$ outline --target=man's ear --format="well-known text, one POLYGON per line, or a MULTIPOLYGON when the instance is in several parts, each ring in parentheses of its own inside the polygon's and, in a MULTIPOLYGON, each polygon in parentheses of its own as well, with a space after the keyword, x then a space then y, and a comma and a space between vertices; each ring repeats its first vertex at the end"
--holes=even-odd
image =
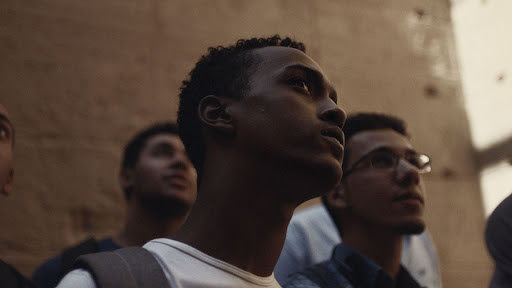
POLYGON ((2 188, 1 193, 7 195, 8 197, 11 193, 14 180, 14 168, 11 168, 9 172, 8 177, 6 184, 2 188))
POLYGON ((201 100, 198 107, 199 119, 201 123, 209 128, 219 132, 223 134, 231 134, 235 132, 235 127, 233 121, 232 116, 229 112, 229 106, 233 103, 233 99, 225 98, 212 95, 208 95, 201 100))
POLYGON ((336 210, 344 209, 348 207, 349 203, 347 198, 345 185, 342 184, 344 183, 340 183, 337 187, 330 191, 327 195, 327 200, 331 207, 332 207, 336 210))
POLYGON ((133 186, 134 180, 134 172, 132 168, 122 168, 120 174, 119 179, 122 190, 125 191, 133 186))

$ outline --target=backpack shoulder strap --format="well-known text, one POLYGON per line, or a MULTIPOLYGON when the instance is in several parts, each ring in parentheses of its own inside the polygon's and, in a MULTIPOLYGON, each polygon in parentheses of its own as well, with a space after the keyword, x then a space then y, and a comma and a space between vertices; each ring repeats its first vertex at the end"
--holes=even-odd
POLYGON ((152 288, 156 287, 161 288, 171 288, 168 280, 160 264, 154 256, 147 250, 141 247, 128 247, 114 251, 124 259, 124 260, 130 267, 132 274, 136 280, 138 288, 152 288))
POLYGON ((142 247, 128 247, 109 252, 104 252, 86 255, 79 257, 75 263, 74 268, 82 268, 88 270, 92 275, 98 287, 103 288, 123 287, 130 288, 148 288, 152 287, 159 288, 170 288, 170 285, 159 263, 151 253, 142 247))
POLYGON ((69 272, 72 268, 75 261, 79 256, 87 254, 99 252, 99 248, 97 242, 94 238, 90 238, 72 247, 66 249, 61 255, 61 264, 59 274, 61 278, 69 272))

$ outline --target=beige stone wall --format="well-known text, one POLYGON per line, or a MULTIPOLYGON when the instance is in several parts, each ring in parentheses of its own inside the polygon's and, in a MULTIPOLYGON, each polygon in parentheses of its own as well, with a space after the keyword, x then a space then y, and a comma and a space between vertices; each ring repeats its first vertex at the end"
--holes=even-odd
POLYGON ((347 111, 368 110, 390 112, 403 117, 409 122, 414 144, 434 158, 434 172, 426 177, 428 196, 427 220, 439 253, 445 287, 485 287, 491 268, 482 240, 484 221, 477 174, 462 95, 448 0, 391 0, 387 1, 281 0, 248 1, 243 0, 136 1, 132 0, 44 1, 2 0, 0 8, 0 100, 9 110, 17 130, 15 194, 0 202, 0 256, 28 274, 44 259, 59 252, 64 247, 91 235, 105 235, 120 228, 123 196, 116 181, 122 146, 135 131, 155 121, 176 118, 178 86, 207 46, 231 42, 242 37, 273 34, 292 35, 306 43, 310 55, 320 63, 340 92, 339 102, 347 111))

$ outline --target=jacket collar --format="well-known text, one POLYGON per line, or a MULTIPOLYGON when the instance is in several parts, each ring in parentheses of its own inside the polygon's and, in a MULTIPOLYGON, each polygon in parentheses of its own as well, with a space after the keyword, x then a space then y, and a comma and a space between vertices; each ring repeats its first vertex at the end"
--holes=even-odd
POLYGON ((398 288, 403 287, 411 288, 420 287, 418 283, 417 283, 403 266, 401 266, 397 278, 395 280, 379 266, 358 251, 344 244, 340 244, 335 247, 332 258, 340 272, 347 277, 349 281, 357 287, 366 288, 390 288, 394 287, 398 288), (396 286, 394 285, 396 281, 396 286))

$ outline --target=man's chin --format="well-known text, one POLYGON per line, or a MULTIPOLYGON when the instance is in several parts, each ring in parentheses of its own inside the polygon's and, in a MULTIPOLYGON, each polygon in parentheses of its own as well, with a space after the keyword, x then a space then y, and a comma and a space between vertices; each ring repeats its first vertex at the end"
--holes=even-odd
POLYGON ((147 211, 153 214, 158 217, 165 218, 169 218, 178 217, 184 215, 188 213, 191 207, 182 199, 178 197, 164 196, 149 196, 145 197, 142 197, 138 199, 142 207, 147 211))
POLYGON ((403 235, 415 235, 420 234, 425 231, 426 226, 424 221, 419 219, 417 220, 408 221, 403 223, 394 228, 399 233, 403 235))
POLYGON ((317 171, 318 177, 319 186, 322 185, 324 189, 319 193, 322 194, 327 193, 333 189, 340 183, 343 173, 342 166, 340 160, 330 155, 326 157, 315 167, 315 171, 317 171))

